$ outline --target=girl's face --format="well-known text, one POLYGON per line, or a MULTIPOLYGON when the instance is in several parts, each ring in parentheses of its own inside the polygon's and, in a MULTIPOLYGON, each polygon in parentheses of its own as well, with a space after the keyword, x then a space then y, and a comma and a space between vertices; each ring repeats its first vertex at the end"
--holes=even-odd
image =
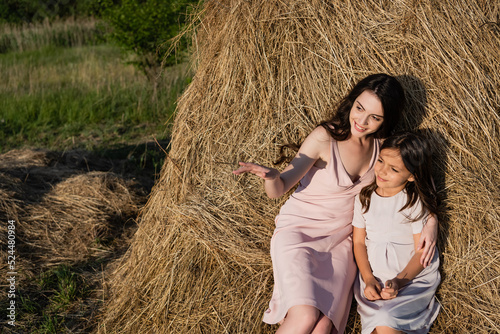
POLYGON ((351 134, 353 137, 362 138, 377 131, 383 123, 384 115, 382 104, 377 96, 371 90, 366 90, 360 94, 354 102, 349 116, 351 127, 351 134))
POLYGON ((414 177, 406 168, 400 154, 399 149, 392 148, 388 148, 382 150, 374 167, 376 178, 377 187, 376 191, 379 196, 388 197, 395 195, 404 189, 407 182, 414 182, 414 177))

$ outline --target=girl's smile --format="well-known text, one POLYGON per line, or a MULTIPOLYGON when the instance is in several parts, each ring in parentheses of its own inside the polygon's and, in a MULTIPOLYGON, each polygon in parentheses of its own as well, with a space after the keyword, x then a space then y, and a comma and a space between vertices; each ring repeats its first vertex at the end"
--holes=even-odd
POLYGON ((414 181, 414 177, 405 166, 398 149, 390 148, 386 148, 381 151, 378 159, 374 167, 376 177, 377 189, 375 190, 378 195, 385 197, 389 197, 395 195, 405 188, 406 183, 414 181))

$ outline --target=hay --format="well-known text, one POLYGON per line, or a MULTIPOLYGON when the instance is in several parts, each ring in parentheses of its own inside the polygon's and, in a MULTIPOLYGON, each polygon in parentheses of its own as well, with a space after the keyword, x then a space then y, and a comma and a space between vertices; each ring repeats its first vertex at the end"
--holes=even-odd
MULTIPOLYGON (((95 328, 97 311, 102 305, 103 277, 113 270, 113 261, 124 254, 136 229, 135 219, 141 206, 145 204, 149 180, 138 171, 133 174, 125 172, 127 160, 103 158, 87 151, 54 152, 43 150, 22 149, 10 151, 0 155, 0 257, 5 260, 0 263, 0 271, 5 273, 14 271, 8 266, 7 257, 14 249, 17 293, 21 295, 19 308, 21 316, 12 331, 6 328, 1 332, 32 333, 43 329, 46 318, 57 317, 60 327, 64 327, 66 332, 88 332, 95 328), (58 276, 62 267, 71 270, 71 282, 77 282, 78 290, 74 295, 66 285, 69 280, 58 276), (15 221, 15 247, 8 248, 7 229, 9 219, 15 221), (120 175, 110 172, 111 168, 121 171, 120 175)), ((9 305, 8 289, 1 289, 0 294, 0 304, 9 305)))
MULTIPOLYGON (((272 270, 268 251, 274 218, 286 197, 276 200, 266 199, 260 180, 250 176, 234 177, 231 173, 239 159, 269 164, 276 158, 277 144, 302 141, 319 121, 328 117, 337 101, 358 80, 370 73, 383 72, 398 75, 409 94, 410 105, 402 125, 403 129, 422 128, 432 137, 437 156, 435 169, 443 202, 439 245, 441 249, 443 281, 437 295, 443 308, 431 332, 483 333, 499 331, 500 213, 499 201, 500 117, 500 27, 498 21, 500 8, 497 2, 454 0, 444 2, 428 1, 264 1, 206 1, 197 19, 193 43, 196 75, 178 104, 170 153, 148 203, 140 217, 141 222, 130 249, 110 281, 111 295, 99 329, 102 333, 269 333, 277 328, 260 323, 272 291, 272 270)), ((359 332, 358 316, 353 311, 347 332, 359 332)))
POLYGON ((25 226, 23 235, 28 239, 27 244, 33 247, 46 264, 73 261, 81 261, 90 257, 106 251, 104 246, 114 233, 114 229, 125 226, 128 219, 133 219, 138 212, 141 201, 138 195, 131 190, 133 186, 117 175, 109 172, 91 172, 73 176, 55 185, 51 191, 44 196, 41 202, 29 207, 27 218, 21 223, 25 226))
MULTIPOLYGON (((85 152, 73 151, 63 153, 41 150, 21 149, 10 151, 0 155, 0 217, 2 221, 0 232, 6 235, 7 220, 15 220, 18 252, 22 253, 23 268, 45 267, 63 262, 72 263, 88 259, 93 256, 104 256, 113 257, 106 253, 112 248, 109 242, 116 237, 123 234, 121 230, 130 222, 134 221, 140 207, 145 201, 144 191, 136 181, 128 180, 112 172, 96 171, 88 171, 89 168, 107 168, 110 163, 107 159, 99 159, 85 152)), ((6 238, 0 238, 0 255, 6 254, 6 238)))
MULTIPOLYGON (((0 234, 3 236, 0 240, 0 257, 3 259, 8 259, 8 245, 7 240, 8 232, 8 221, 10 220, 19 221, 19 216, 24 213, 22 206, 21 199, 17 198, 16 194, 20 192, 22 187, 21 183, 15 178, 7 174, 0 172, 0 234)), ((0 264, 0 269, 5 270, 7 267, 7 260, 0 264)))

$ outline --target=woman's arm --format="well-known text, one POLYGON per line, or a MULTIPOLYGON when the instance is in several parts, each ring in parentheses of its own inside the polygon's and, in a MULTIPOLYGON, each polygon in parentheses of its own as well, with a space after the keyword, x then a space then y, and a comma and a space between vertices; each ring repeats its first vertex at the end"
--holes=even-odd
POLYGON ((276 169, 266 167, 251 163, 239 162, 241 167, 232 173, 239 175, 248 172, 258 176, 265 180, 264 186, 267 194, 270 198, 276 198, 281 196, 291 189, 307 172, 318 160, 328 161, 330 152, 330 145, 331 137, 323 127, 318 127, 310 133, 305 140, 294 158, 291 162, 281 173, 276 169))
POLYGON ((423 250, 420 259, 420 263, 424 268, 428 266, 434 256, 435 250, 436 240, 437 242, 438 223, 437 216, 433 214, 430 214, 428 219, 422 230, 420 240, 418 241, 417 250, 423 250))
POLYGON ((353 226, 353 248, 357 266, 359 270, 366 287, 364 291, 365 296, 369 300, 376 300, 381 299, 381 288, 379 283, 372 273, 371 267, 369 263, 365 242, 366 236, 366 229, 353 226))
POLYGON ((385 287, 382 289, 381 296, 384 299, 392 299, 396 297, 400 289, 407 284, 419 274, 424 268, 420 262, 420 259, 423 253, 423 249, 417 250, 419 240, 421 237, 421 234, 414 234, 415 253, 410 260, 406 267, 394 278, 385 282, 385 287))

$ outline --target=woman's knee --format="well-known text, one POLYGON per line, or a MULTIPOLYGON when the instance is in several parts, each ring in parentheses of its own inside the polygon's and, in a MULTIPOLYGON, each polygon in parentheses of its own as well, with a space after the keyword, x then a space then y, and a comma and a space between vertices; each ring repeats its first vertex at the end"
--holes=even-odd
POLYGON ((286 317, 287 321, 293 320, 296 324, 301 324, 305 327, 313 328, 318 321, 318 319, 321 313, 318 309, 312 306, 306 305, 298 305, 290 308, 286 317))
POLYGON ((323 334, 327 333, 327 334, 331 333, 331 332, 333 328, 333 324, 331 320, 323 314, 321 313, 317 322, 311 334, 323 334))

